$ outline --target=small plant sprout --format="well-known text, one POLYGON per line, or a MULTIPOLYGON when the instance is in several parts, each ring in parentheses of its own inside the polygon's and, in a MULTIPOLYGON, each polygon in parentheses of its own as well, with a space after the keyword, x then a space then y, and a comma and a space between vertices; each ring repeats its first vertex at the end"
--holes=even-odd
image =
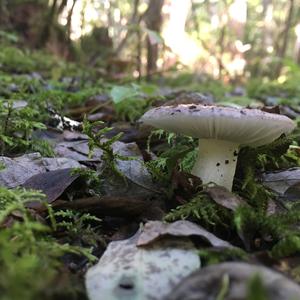
POLYGON ((199 150, 198 157, 192 170, 192 174, 201 178, 204 184, 212 182, 225 187, 231 191, 234 177, 239 149, 244 146, 256 147, 270 143, 282 135, 289 133, 295 128, 294 122, 286 116, 264 112, 257 109, 240 109, 228 107, 209 106, 192 104, 187 106, 182 104, 175 106, 165 106, 152 109, 143 115, 141 121, 149 125, 169 131, 194 137, 199 139, 199 150))

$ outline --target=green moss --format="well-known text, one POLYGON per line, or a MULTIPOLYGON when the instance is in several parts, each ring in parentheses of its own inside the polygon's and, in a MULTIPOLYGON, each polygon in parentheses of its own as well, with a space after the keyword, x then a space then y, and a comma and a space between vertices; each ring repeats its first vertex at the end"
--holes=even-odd
MULTIPOLYGON (((4 188, 0 188, 0 224, 5 225, 7 220, 13 223, 8 226, 2 226, 0 233, 0 300, 22 299, 26 300, 39 299, 83 299, 85 294, 83 289, 82 282, 79 277, 75 277, 69 273, 68 277, 62 276, 62 274, 68 272, 61 259, 65 255, 70 255, 78 257, 84 256, 91 260, 95 259, 88 248, 75 246, 65 243, 58 243, 52 235, 54 228, 58 228, 60 223, 55 222, 54 216, 52 211, 49 206, 49 220, 53 220, 48 224, 38 222, 26 207, 26 203, 34 201, 44 202, 45 197, 41 193, 22 189, 10 190, 4 188), (14 221, 13 212, 18 212, 18 216, 14 221), (63 283, 59 281, 64 277, 63 283)), ((81 222, 90 220, 93 217, 87 218, 79 217, 75 223, 69 223, 70 229, 80 228, 81 233, 85 233, 83 229, 84 224, 81 222)))

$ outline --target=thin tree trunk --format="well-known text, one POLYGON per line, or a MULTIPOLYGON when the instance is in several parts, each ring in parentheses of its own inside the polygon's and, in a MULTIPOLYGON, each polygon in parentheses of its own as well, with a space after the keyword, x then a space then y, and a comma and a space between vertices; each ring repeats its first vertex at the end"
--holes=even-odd
POLYGON ((77 1, 78 0, 73 0, 73 2, 71 8, 68 13, 67 20, 66 29, 67 27, 67 35, 69 43, 71 41, 72 25, 72 18, 75 5, 77 1))
POLYGON ((67 5, 68 0, 67 2, 67 0, 62 0, 60 5, 59 6, 57 10, 57 14, 59 15, 63 12, 67 5))
POLYGON ((141 30, 138 30, 137 33, 137 63, 138 79, 139 83, 141 81, 142 71, 142 37, 141 30))
MULTIPOLYGON (((143 17, 138 17, 138 8, 140 1, 141 0, 134 0, 134 3, 133 12, 129 22, 127 22, 131 25, 136 24, 137 26, 141 22, 141 18, 143 17)), ((127 41, 133 30, 127 30, 125 37, 124 37, 120 43, 116 48, 115 54, 118 55, 122 50, 126 44, 127 41)))
POLYGON ((294 0, 290 0, 289 3, 289 7, 286 20, 285 23, 285 25, 283 33, 283 41, 280 48, 279 49, 277 55, 279 59, 279 61, 275 69, 274 75, 277 77, 279 76, 281 71, 284 57, 285 57, 289 39, 289 37, 291 26, 293 16, 294 8, 294 0))
POLYGON ((295 59, 296 63, 300 65, 300 23, 298 23, 295 28, 296 28, 296 35, 297 37, 295 43, 295 59))
POLYGON ((7 8, 7 4, 8 4, 7 0, 0 0, 0 25, 7 27, 8 24, 9 26, 9 13, 7 8))
POLYGON ((263 16, 264 20, 263 39, 263 45, 262 45, 264 53, 268 47, 273 45, 272 32, 273 9, 273 7, 272 0, 264 0, 262 1, 263 9, 263 16))
POLYGON ((48 40, 50 35, 51 28, 53 24, 55 15, 56 15, 57 5, 58 0, 54 0, 52 4, 51 8, 48 15, 47 16, 44 24, 40 33, 40 35, 36 45, 38 47, 44 47, 48 40))
MULTIPOLYGON (((159 33, 161 31, 162 19, 162 7, 164 3, 164 0, 151 0, 149 4, 149 6, 145 14, 145 21, 148 29, 159 33)), ((147 41, 147 80, 151 80, 151 74, 156 72, 157 68, 157 64, 156 64, 158 57, 158 45, 156 44, 152 44, 148 36, 147 41)))

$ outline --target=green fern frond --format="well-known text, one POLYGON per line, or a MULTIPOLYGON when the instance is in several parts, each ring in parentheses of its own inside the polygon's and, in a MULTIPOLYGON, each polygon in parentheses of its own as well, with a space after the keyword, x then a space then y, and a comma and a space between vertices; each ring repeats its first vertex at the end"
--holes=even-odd
POLYGON ((165 218, 166 221, 174 221, 180 219, 184 219, 191 218, 196 220, 209 226, 214 226, 221 225, 225 227, 230 227, 230 221, 231 212, 225 208, 222 207, 214 202, 210 198, 207 194, 201 192, 195 196, 192 200, 182 205, 177 207, 167 214, 165 218))
POLYGON ((271 252, 272 256, 276 258, 285 257, 296 253, 300 251, 300 236, 296 235, 293 235, 286 237, 281 240, 272 248, 271 252))

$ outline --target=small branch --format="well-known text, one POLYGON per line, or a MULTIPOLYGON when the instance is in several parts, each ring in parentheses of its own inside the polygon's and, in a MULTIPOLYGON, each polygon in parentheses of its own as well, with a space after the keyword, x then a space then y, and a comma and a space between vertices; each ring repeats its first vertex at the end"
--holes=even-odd
POLYGON ((95 210, 104 215, 115 216, 128 217, 133 216, 137 216, 142 214, 152 206, 152 202, 140 198, 132 197, 119 197, 103 196, 99 197, 95 196, 93 197, 84 198, 73 201, 65 201, 57 200, 52 204, 54 208, 65 208, 79 210, 91 210, 95 211, 95 210))

